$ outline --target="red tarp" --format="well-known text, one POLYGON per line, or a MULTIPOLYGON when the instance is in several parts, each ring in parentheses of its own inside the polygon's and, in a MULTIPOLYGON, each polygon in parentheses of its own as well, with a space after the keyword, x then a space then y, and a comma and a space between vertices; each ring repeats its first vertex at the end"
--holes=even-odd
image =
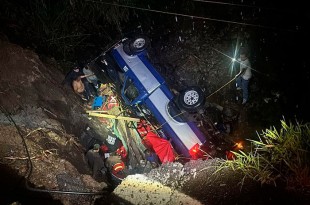
POLYGON ((138 124, 137 129, 139 133, 143 139, 142 141, 145 146, 153 151, 157 154, 159 158, 162 163, 171 162, 175 161, 175 155, 172 147, 169 141, 165 139, 159 137, 156 133, 152 132, 152 130, 150 126, 145 120, 141 120, 138 124))
POLYGON ((175 159, 175 155, 173 151, 173 149, 169 141, 165 139, 159 137, 159 136, 152 132, 148 132, 146 136, 145 136, 143 140, 145 144, 149 145, 154 151, 158 156, 161 162, 164 163, 169 162, 173 162, 175 159))

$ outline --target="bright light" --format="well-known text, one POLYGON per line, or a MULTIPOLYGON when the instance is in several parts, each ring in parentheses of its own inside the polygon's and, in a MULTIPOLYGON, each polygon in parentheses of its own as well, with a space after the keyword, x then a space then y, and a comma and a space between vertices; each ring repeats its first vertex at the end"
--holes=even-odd
POLYGON ((198 143, 196 143, 189 151, 189 152, 193 159, 196 159, 197 157, 197 153, 199 149, 199 147, 200 147, 198 143))
POLYGON ((242 141, 240 142, 235 143, 234 147, 233 145, 234 149, 235 150, 239 150, 244 148, 243 143, 242 141))
POLYGON ((237 60, 236 57, 239 51, 240 47, 240 42, 239 38, 237 38, 235 47, 234 48, 234 52, 232 57, 214 48, 213 49, 224 56, 232 60, 231 61, 229 65, 230 76, 231 75, 232 77, 235 72, 234 69, 235 66, 234 65, 237 60))
POLYGON ((230 68, 230 74, 233 75, 234 71, 234 66, 235 68, 234 64, 237 60, 236 61, 236 57, 239 51, 240 47, 240 44, 239 39, 238 37, 236 43, 235 47, 234 52, 232 59, 232 62, 230 68))

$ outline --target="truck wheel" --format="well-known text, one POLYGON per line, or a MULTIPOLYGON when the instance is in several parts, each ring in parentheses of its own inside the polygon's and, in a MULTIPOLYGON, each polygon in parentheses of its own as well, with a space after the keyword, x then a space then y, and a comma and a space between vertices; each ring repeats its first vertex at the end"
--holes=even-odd
POLYGON ((135 37, 131 39, 130 38, 129 47, 131 51, 132 55, 135 54, 136 54, 143 51, 148 47, 150 42, 148 38, 146 36, 140 35, 135 37))
POLYGON ((181 92, 178 98, 178 103, 181 109, 183 109, 186 111, 192 112, 197 111, 200 107, 204 105, 205 99, 203 92, 201 88, 197 86, 191 86, 182 91, 181 92))

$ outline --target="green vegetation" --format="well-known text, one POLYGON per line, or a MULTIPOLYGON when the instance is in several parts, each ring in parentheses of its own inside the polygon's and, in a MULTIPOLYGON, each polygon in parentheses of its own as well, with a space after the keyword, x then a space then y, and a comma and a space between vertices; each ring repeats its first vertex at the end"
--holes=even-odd
POLYGON ((247 176, 264 184, 272 184, 276 185, 285 183, 286 188, 302 191, 310 190, 310 171, 309 167, 310 157, 310 128, 308 123, 302 124, 296 122, 295 124, 286 122, 282 119, 280 129, 273 128, 267 129, 258 135, 259 140, 249 140, 251 143, 251 150, 247 153, 243 151, 234 152, 236 159, 234 160, 225 160, 220 166, 218 170, 229 167, 235 170, 240 170, 247 176))

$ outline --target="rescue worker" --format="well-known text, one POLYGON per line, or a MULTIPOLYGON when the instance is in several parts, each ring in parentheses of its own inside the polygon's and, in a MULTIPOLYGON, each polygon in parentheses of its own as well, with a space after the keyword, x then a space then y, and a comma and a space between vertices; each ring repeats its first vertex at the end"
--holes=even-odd
POLYGON ((120 156, 115 155, 107 158, 105 164, 108 170, 109 175, 110 177, 108 178, 112 181, 110 182, 114 188, 121 183, 121 182, 128 174, 126 168, 125 163, 122 161, 120 156))
POLYGON ((240 64, 240 73, 236 79, 236 86, 237 90, 242 90, 242 94, 243 98, 242 104, 244 105, 248 102, 249 96, 249 82, 252 76, 251 69, 251 64, 249 60, 247 52, 243 49, 240 53, 240 57, 238 60, 238 61, 240 64))
POLYGON ((101 150, 104 154, 105 158, 107 158, 111 155, 117 155, 121 157, 121 160, 125 162, 127 158, 127 152, 120 139, 110 130, 108 133, 106 138, 104 144, 102 144, 100 148, 101 150))
POLYGON ((145 152, 145 157, 148 163, 149 162, 151 164, 152 168, 155 168, 159 166, 160 165, 160 161, 158 157, 155 152, 151 151, 148 149, 147 149, 143 152, 145 152))
POLYGON ((80 76, 81 77, 85 76, 84 75, 84 74, 78 65, 75 65, 67 74, 65 77, 65 78, 62 83, 63 84, 70 85, 70 86, 72 85, 72 81, 76 79, 76 78, 80 76))
POLYGON ((89 83, 94 87, 93 91, 97 93, 97 90, 99 87, 98 79, 93 70, 91 66, 89 65, 91 64, 87 64, 83 69, 83 73, 87 76, 86 78, 89 83))
POLYGON ((77 92, 76 91, 73 86, 75 86, 72 84, 76 84, 79 83, 78 86, 82 88, 82 86, 79 81, 78 83, 77 80, 80 76, 80 79, 83 84, 84 89, 86 93, 87 94, 83 94, 82 99, 87 101, 88 99, 89 101, 89 96, 92 96, 91 91, 90 93, 89 83, 86 79, 86 77, 88 77, 91 75, 84 75, 84 74, 78 65, 75 65, 67 74, 65 78, 62 83, 64 85, 70 85, 75 92, 77 92))
POLYGON ((107 137, 105 139, 105 143, 108 149, 108 152, 116 152, 118 148, 120 148, 122 145, 122 143, 120 139, 116 136, 114 132, 110 129, 107 134, 107 137))
POLYGON ((105 166, 103 159, 100 154, 99 152, 100 148, 100 146, 99 144, 95 144, 92 149, 91 149, 86 153, 86 157, 88 164, 90 167, 92 171, 92 176, 95 180, 100 181, 102 181, 105 177, 107 169, 105 166))

